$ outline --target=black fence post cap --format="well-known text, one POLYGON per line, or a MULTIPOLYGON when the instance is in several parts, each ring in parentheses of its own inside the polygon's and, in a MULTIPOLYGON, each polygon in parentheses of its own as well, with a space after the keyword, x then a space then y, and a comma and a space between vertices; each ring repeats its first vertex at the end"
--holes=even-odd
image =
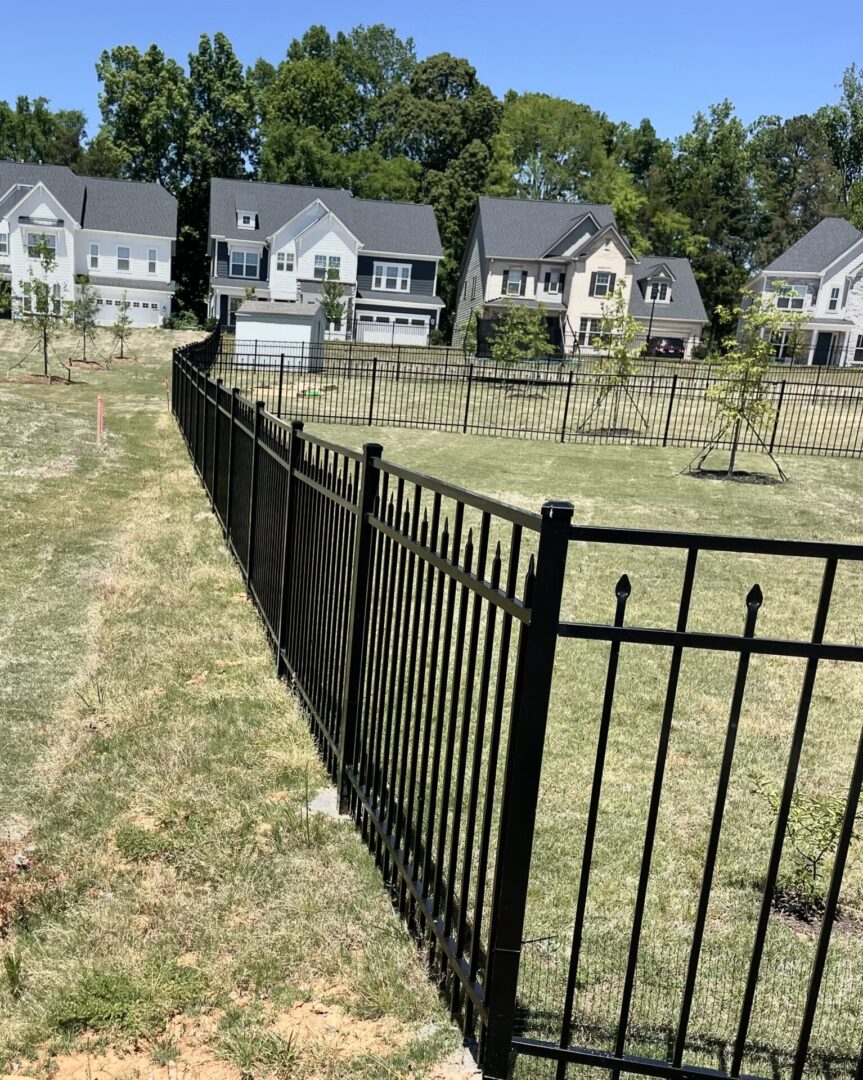
POLYGON ((383 445, 375 442, 368 442, 363 444, 362 448, 364 455, 372 457, 380 457, 383 452, 383 445))
POLYGON ((556 520, 571 521, 574 515, 574 507, 573 503, 567 500, 548 500, 541 506, 541 513, 543 517, 552 518, 556 520))

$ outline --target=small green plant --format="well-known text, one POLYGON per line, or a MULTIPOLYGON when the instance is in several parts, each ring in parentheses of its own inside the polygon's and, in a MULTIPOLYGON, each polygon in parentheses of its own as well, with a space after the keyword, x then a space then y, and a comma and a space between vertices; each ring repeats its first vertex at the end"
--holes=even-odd
POLYGON ((164 1035, 155 1042, 150 1052, 151 1058, 155 1065, 166 1067, 177 1061, 180 1053, 179 1046, 175 1040, 168 1035, 164 1035))
POLYGON ((217 1043, 219 1051, 235 1065, 244 1080, 253 1080, 263 1071, 284 1080, 297 1075, 298 1054, 291 1037, 286 1038, 266 1029, 259 1015, 252 1010, 235 1007, 230 1007, 221 1020, 217 1043))
POLYGON ((128 314, 130 306, 126 293, 124 292, 121 300, 116 303, 117 315, 112 329, 115 337, 115 343, 119 348, 118 359, 124 359, 126 355, 125 350, 131 331, 133 323, 131 316, 128 314))
POLYGON ((20 998, 23 991, 23 963, 21 954, 13 948, 5 953, 3 961, 7 987, 11 996, 15 999, 20 998))
POLYGON ((634 373, 639 353, 635 343, 642 330, 640 323, 629 312, 628 299, 621 281, 612 295, 603 305, 600 326, 601 339, 605 352, 597 361, 595 367, 596 372, 604 376, 603 382, 608 386, 624 386, 634 373))
POLYGON ((716 316, 721 321, 733 322, 737 328, 735 334, 723 343, 723 353, 713 361, 718 379, 707 388, 705 397, 718 403, 720 429, 699 459, 699 467, 720 440, 730 441, 731 447, 727 475, 732 478, 742 430, 747 427, 763 442, 758 434, 758 426, 774 415, 774 408, 767 396, 765 381, 775 357, 776 341, 784 333, 794 349, 799 343, 807 316, 803 312, 778 308, 775 295, 784 293, 787 288, 784 282, 776 281, 773 292, 747 297, 742 305, 731 309, 717 307, 716 316))
POLYGON ((124 859, 134 862, 145 862, 160 858, 165 858, 173 854, 173 846, 170 838, 159 832, 150 830, 130 822, 125 822, 118 827, 115 833, 115 843, 118 851, 124 859))
MULTIPOLYGON (((812 795, 798 789, 793 792, 786 831, 789 846, 783 861, 786 882, 783 887, 797 899, 805 911, 816 912, 822 910, 826 883, 826 870, 837 849, 845 808, 845 798, 834 795, 812 795)), ((780 806, 781 790, 770 787, 762 777, 753 775, 753 792, 776 814, 780 806)))
POLYGON ((511 300, 505 300, 502 313, 495 318, 494 331, 490 345, 490 353, 493 360, 501 364, 513 364, 523 361, 547 356, 550 346, 545 305, 539 304, 534 310, 511 300))
POLYGON ((37 347, 41 349, 43 364, 43 377, 49 379, 49 351, 54 340, 68 322, 68 302, 64 300, 62 284, 53 280, 56 267, 56 254, 45 236, 41 236, 38 240, 28 246, 29 259, 28 276, 19 282, 20 292, 18 311, 24 321, 24 325, 37 347))
POLYGON ((326 279, 323 283, 322 288, 320 304, 329 328, 339 330, 345 316, 346 306, 344 298, 345 292, 343 284, 336 276, 336 271, 329 269, 326 279))
POLYGON ((97 322, 98 306, 96 293, 87 275, 81 275, 76 278, 76 296, 71 305, 71 312, 74 325, 81 336, 82 354, 82 360, 86 362, 88 358, 87 353, 88 345, 94 345, 97 322))

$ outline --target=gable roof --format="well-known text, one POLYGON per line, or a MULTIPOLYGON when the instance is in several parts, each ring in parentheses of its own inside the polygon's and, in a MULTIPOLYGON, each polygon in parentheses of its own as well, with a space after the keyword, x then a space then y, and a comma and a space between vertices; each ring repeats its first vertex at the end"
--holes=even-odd
POLYGON ((616 223, 611 206, 600 204, 480 196, 478 210, 486 257, 503 257, 540 259, 581 221, 591 214, 600 229, 616 223))
POLYGON ((320 199, 361 242, 367 250, 385 253, 439 257, 443 252, 432 207, 427 205, 354 198, 347 190, 214 178, 210 185, 209 235, 239 240, 246 239, 264 241, 316 199, 320 199), (247 204, 253 198, 257 205, 257 229, 238 229, 236 217, 237 209, 252 209, 247 204))
POLYGON ((26 189, 41 183, 66 209, 82 228, 175 238, 177 230, 177 203, 175 198, 158 183, 117 180, 76 175, 67 166, 59 166, 0 161, 0 216, 10 209, 26 195, 26 189))
POLYGON ((780 271, 795 272, 819 272, 825 269, 845 252, 849 248, 863 237, 863 233, 843 218, 830 217, 824 219, 764 269, 770 272, 780 271))
POLYGON ((658 321, 664 318, 691 320, 704 323, 708 321, 702 299, 689 260, 685 258, 656 256, 646 256, 641 258, 635 270, 633 285, 630 291, 629 311, 632 316, 649 319, 652 303, 646 296, 646 283, 655 269, 664 265, 674 276, 670 302, 656 305, 654 316, 658 321))

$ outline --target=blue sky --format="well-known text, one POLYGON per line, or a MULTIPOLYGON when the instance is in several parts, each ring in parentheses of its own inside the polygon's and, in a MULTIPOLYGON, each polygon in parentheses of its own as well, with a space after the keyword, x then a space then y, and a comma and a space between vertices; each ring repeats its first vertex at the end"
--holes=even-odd
POLYGON ((661 135, 672 136, 686 129, 694 112, 728 96, 746 123, 767 112, 790 116, 836 100, 842 70, 853 61, 863 65, 863 18, 854 4, 826 7, 790 0, 778 5, 697 0, 619 0, 611 3, 559 2, 546 4, 509 0, 429 0, 403 5, 370 1, 329 0, 321 5, 265 0, 147 0, 143 2, 43 0, 38 9, 41 30, 18 47, 7 44, 0 67, 0 99, 13 100, 19 94, 48 96, 54 107, 83 107, 95 132, 98 120, 95 62, 102 49, 129 42, 143 48, 155 40, 167 53, 184 62, 202 32, 225 31, 245 64, 260 56, 278 62, 291 39, 313 22, 323 22, 333 31, 381 21, 414 38, 419 56, 445 50, 468 57, 495 92, 537 90, 578 100, 606 112, 611 119, 633 122, 650 115, 661 135))

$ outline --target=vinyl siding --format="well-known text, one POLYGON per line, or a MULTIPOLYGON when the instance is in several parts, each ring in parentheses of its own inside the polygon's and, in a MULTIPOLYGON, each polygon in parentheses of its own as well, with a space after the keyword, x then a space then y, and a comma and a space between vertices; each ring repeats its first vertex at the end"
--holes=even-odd
MULTIPOLYGON (((433 261, 394 257, 378 257, 366 255, 360 255, 357 261, 357 285, 360 292, 368 293, 373 291, 373 282, 374 264, 379 262, 411 265, 411 275, 410 292, 424 295, 433 296, 436 271, 436 263, 433 261)), ((382 289, 378 294, 383 298, 397 298, 398 293, 382 289)))
POLYGON ((88 274, 96 285, 99 276, 117 277, 127 273, 130 279, 149 280, 171 282, 171 240, 127 236, 117 233, 83 230, 76 237, 74 265, 76 275, 88 274), (128 271, 118 271, 117 249, 119 245, 130 248, 130 266, 128 271), (99 265, 97 269, 90 269, 89 256, 91 243, 99 244, 99 265), (153 248, 157 253, 156 274, 150 274, 148 270, 149 252, 153 248))
POLYGON ((482 302, 484 290, 483 284, 479 238, 474 234, 469 256, 465 264, 463 274, 459 281, 454 326, 453 343, 457 345, 461 344, 463 332, 462 328, 466 325, 474 308, 482 302), (472 298, 474 292, 474 282, 476 283, 474 300, 472 298), (464 296, 466 286, 466 296, 464 296))

